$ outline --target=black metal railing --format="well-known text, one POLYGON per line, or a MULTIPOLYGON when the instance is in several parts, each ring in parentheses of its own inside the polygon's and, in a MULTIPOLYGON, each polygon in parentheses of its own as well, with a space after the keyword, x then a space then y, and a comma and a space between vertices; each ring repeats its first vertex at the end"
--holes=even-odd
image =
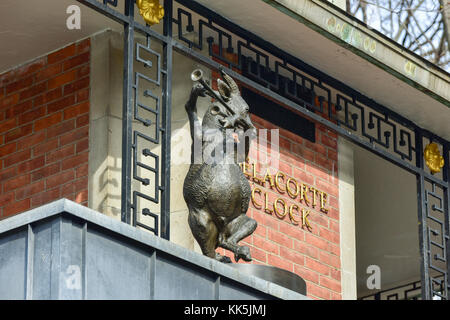
POLYGON ((170 129, 172 70, 172 54, 174 50, 212 69, 226 66, 226 72, 242 84, 266 95, 367 150, 414 174, 417 178, 418 220, 419 243, 421 255, 421 292, 423 299, 430 299, 437 294, 448 299, 449 249, 449 170, 450 146, 449 142, 417 125, 338 80, 313 67, 211 10, 194 0, 164 0, 165 15, 163 34, 158 33, 148 26, 137 22, 134 17, 135 0, 125 0, 124 11, 119 11, 117 0, 77 0, 81 3, 124 25, 124 56, 122 162, 122 220, 133 225, 143 227, 169 240, 170 230, 170 129), (437 143, 444 156, 445 164, 442 173, 434 174, 424 165, 423 152, 425 145, 431 142, 437 143), (138 64, 154 71, 155 78, 134 70, 138 64), (138 220, 140 216, 151 217, 154 221, 152 226, 138 220), (147 44, 141 44, 135 40, 135 33, 143 34, 147 44), (153 55, 155 59, 142 58, 140 51, 153 55), (139 100, 143 96, 154 101, 148 105, 139 100), (156 94, 149 86, 144 88, 143 82, 151 83, 151 87, 159 89, 156 94), (191 40, 185 33, 195 33, 198 40, 191 40), (151 148, 160 148, 160 156, 151 148), (133 183, 138 183, 139 188, 132 188, 133 183), (152 189, 144 192, 140 189, 148 187, 152 189), (149 135, 149 128, 153 129, 154 135, 149 135), (230 54, 234 54, 237 59, 230 59, 230 54), (152 147, 141 147, 148 142, 152 147), (160 46, 161 50, 154 50, 155 45, 160 46), (133 128, 133 120, 139 124, 133 128), (303 95, 308 91, 308 99, 303 95), (148 117, 140 115, 146 112, 148 117))

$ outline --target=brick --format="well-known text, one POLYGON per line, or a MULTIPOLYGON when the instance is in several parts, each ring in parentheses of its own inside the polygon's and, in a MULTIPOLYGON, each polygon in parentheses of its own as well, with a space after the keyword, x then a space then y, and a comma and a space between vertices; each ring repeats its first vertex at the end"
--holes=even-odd
POLYGON ((18 145, 14 142, 12 143, 11 143, 0 146, 0 158, 8 155, 16 151, 16 145, 18 145))
POLYGON ((340 258, 341 257, 330 254, 326 252, 321 251, 320 253, 319 251, 319 260, 325 264, 339 269, 341 267, 340 258))
POLYGON ((16 118, 12 118, 12 119, 7 120, 0 124, 0 133, 6 132, 9 131, 17 126, 17 122, 16 118))
POLYGON ((60 139, 61 145, 65 145, 82 139, 88 138, 89 131, 89 127, 86 126, 75 130, 61 136, 60 139))
POLYGON ((324 156, 321 155, 316 153, 314 162, 319 166, 327 170, 328 171, 333 171, 333 172, 337 170, 337 168, 334 163, 334 162, 330 160, 324 156))
POLYGON ((55 150, 59 145, 58 137, 54 139, 50 140, 33 148, 33 155, 36 156, 41 155, 52 150, 55 150))
POLYGON ((321 141, 324 145, 336 150, 337 150, 337 140, 333 138, 323 134, 321 134, 321 141))
POLYGON ((80 53, 88 52, 90 49, 90 38, 83 40, 76 44, 76 50, 77 54, 82 54, 80 53))
POLYGON ((70 120, 61 122, 61 123, 46 129, 47 133, 47 138, 50 139, 57 137, 65 133, 72 131, 75 127, 75 121, 76 120, 72 119, 70 120))
POLYGON ((43 191, 44 189, 45 191, 45 182, 46 181, 42 180, 26 186, 22 188, 15 191, 16 195, 16 199, 19 200, 33 196, 33 195, 43 191))
POLYGON ((10 131, 6 133, 5 138, 5 142, 9 142, 13 141, 22 137, 24 137, 32 133, 32 124, 28 124, 10 131))
POLYGON ((5 118, 8 119, 19 115, 31 109, 32 107, 32 101, 27 101, 22 103, 21 103, 14 106, 10 108, 5 111, 5 118))
POLYGON ((8 192, 10 193, 0 194, 0 207, 2 207, 11 203, 14 201, 14 192, 8 192))
POLYGON ((91 65, 87 64, 79 68, 77 74, 77 78, 81 79, 82 78, 89 75, 90 73, 90 66, 91 65))
POLYGON ((62 121, 62 112, 58 112, 58 113, 53 114, 44 118, 37 120, 34 124, 34 130, 37 131, 45 129, 54 125, 62 121))
POLYGON ((61 187, 61 197, 64 198, 75 193, 75 189, 74 185, 71 180, 71 182, 67 183, 62 186, 61 187))
POLYGON ((36 82, 40 82, 40 81, 48 79, 57 75, 62 72, 62 63, 57 64, 51 65, 40 71, 36 76, 36 82))
POLYGON ((19 80, 6 86, 6 95, 8 95, 16 91, 18 91, 31 86, 33 82, 33 78, 32 76, 27 78, 19 80))
POLYGON ((319 284, 319 274, 316 272, 312 270, 306 269, 304 267, 297 265, 295 265, 294 268, 294 272, 304 279, 304 280, 313 282, 317 284, 319 284))
POLYGON ((319 286, 312 283, 308 283, 307 288, 308 295, 312 295, 322 299, 329 300, 330 300, 331 295, 329 290, 325 288, 319 286))
POLYGON ((303 242, 299 241, 295 241, 294 245, 294 249, 299 252, 310 257, 314 259, 318 259, 319 257, 319 250, 316 248, 303 242))
POLYGON ((86 163, 76 169, 76 176, 77 178, 86 177, 88 175, 89 171, 89 165, 86 163))
POLYGON ((45 114, 45 107, 40 107, 25 113, 20 116, 19 117, 18 124, 21 125, 35 120, 44 116, 45 114))
POLYGON ((339 190, 337 186, 335 185, 333 185, 320 179, 316 179, 316 186, 318 189, 323 191, 329 194, 330 195, 334 196, 337 198, 338 198, 339 192, 339 190))
POLYGON ((19 213, 23 212, 29 209, 30 209, 30 199, 23 199, 25 200, 18 201, 13 203, 9 205, 4 207, 3 212, 3 218, 19 213))
POLYGON ((276 244, 269 241, 262 237, 255 235, 254 234, 253 241, 254 245, 258 248, 271 253, 278 255, 279 253, 279 246, 276 244))
POLYGON ((299 240, 303 241, 305 236, 304 237, 305 232, 301 229, 300 229, 298 225, 291 224, 290 222, 288 223, 280 223, 279 227, 279 231, 282 233, 287 235, 297 240, 299 240))
POLYGON ((76 143, 76 153, 78 154, 89 149, 89 140, 87 139, 85 139, 76 143))
POLYGON ((320 276, 320 285, 334 291, 338 293, 341 293, 341 286, 340 281, 337 281, 324 276, 320 276))
POLYGON ((338 161, 338 156, 337 152, 331 149, 327 149, 327 155, 328 159, 332 160, 336 162, 338 161))
POLYGON ((77 167, 77 166, 88 161, 88 152, 85 152, 80 154, 66 159, 62 161, 62 169, 63 171, 68 169, 77 167))
POLYGON ((28 174, 26 175, 24 175, 5 181, 3 188, 3 191, 6 192, 22 187, 30 183, 30 175, 28 174))
POLYGON ((333 243, 338 244, 340 240, 339 235, 339 233, 335 232, 332 231, 323 227, 319 227, 319 236, 333 243))
POLYGON ((31 155, 31 150, 29 149, 26 150, 17 152, 11 155, 4 159, 4 166, 7 167, 11 166, 26 160, 30 159, 31 155))
POLYGON ((12 168, 4 169, 0 170, 0 182, 4 181, 13 177, 16 176, 16 167, 10 167, 12 168))
MULTIPOLYGON (((258 223, 259 224, 260 223, 265 226, 273 229, 278 230, 279 222, 276 218, 269 214, 265 213, 261 211, 256 211, 258 210, 260 210, 255 208, 256 210, 254 213, 254 218, 258 223)), ((253 204, 250 205, 253 206, 253 204)))
MULTIPOLYGON (((328 180, 329 178, 329 173, 323 169, 311 163, 307 163, 305 167, 307 172, 313 175, 321 178, 325 180, 328 180)), ((308 182, 308 184, 313 184, 313 182, 308 182)))
POLYGON ((77 77, 77 70, 72 70, 70 71, 57 76, 56 77, 49 80, 48 81, 48 90, 53 89, 64 85, 75 80, 77 77))
POLYGON ((310 258, 307 256, 305 256, 305 267, 306 267, 319 273, 323 275, 329 275, 330 273, 330 267, 320 262, 310 258))
POLYGON ((32 195, 31 202, 31 206, 33 207, 40 206, 53 201, 59 199, 60 195, 60 190, 61 189, 58 188, 40 193, 33 196, 32 195))
POLYGON ((74 104, 75 102, 75 96, 73 95, 69 95, 71 96, 64 97, 64 98, 54 102, 48 104, 47 108, 47 112, 50 114, 61 110, 65 108, 74 104))
POLYGON ((50 163, 64 159, 75 154, 75 147, 74 145, 70 145, 61 148, 58 150, 53 151, 46 154, 46 164, 50 164, 50 163))
POLYGON ((89 101, 87 101, 80 104, 75 105, 65 109, 64 112, 64 120, 65 120, 76 117, 79 115, 81 115, 89 112, 89 105, 90 107, 89 101))
POLYGON ((45 133, 44 131, 40 131, 25 138, 17 141, 17 150, 21 150, 27 148, 37 145, 45 140, 45 133))
MULTIPOLYGON (((49 103, 53 101, 62 97, 62 88, 58 88, 54 89, 43 94, 39 96, 34 99, 34 106, 37 106, 49 103)), ((49 113, 60 110, 58 109, 56 110, 51 110, 49 113)))
POLYGON ((292 263, 287 261, 284 259, 277 256, 271 255, 273 254, 268 254, 268 264, 282 269, 287 270, 292 272, 293 270, 293 265, 292 263))
MULTIPOLYGON (((301 184, 303 183, 309 185, 314 185, 314 177, 312 174, 308 174, 308 173, 302 170, 295 168, 294 167, 294 172, 293 177, 297 179, 297 183, 299 184, 299 189, 301 184)), ((295 185, 292 185, 292 188, 295 188, 295 185)))
POLYGON ((306 234, 305 235, 305 242, 319 249, 326 250, 328 249, 328 243, 327 241, 323 239, 308 233, 306 234))
POLYGON ((300 156, 309 161, 314 161, 315 152, 310 150, 309 150, 303 146, 297 144, 293 144, 292 147, 292 152, 295 154, 300 156))
POLYGON ((293 246, 293 242, 291 238, 282 233, 272 229, 268 229, 268 239, 277 243, 283 246, 283 247, 292 248, 293 246))
POLYGON ((66 59, 71 57, 75 55, 76 51, 76 45, 72 44, 48 55, 47 60, 48 58, 48 64, 52 64, 66 59))
POLYGON ((280 248, 280 256, 285 259, 289 260, 289 261, 294 263, 297 265, 304 265, 304 256, 293 250, 288 249, 282 246, 280 248))
MULTIPOLYGON (((82 189, 87 189, 88 185, 88 177, 84 177, 74 182, 75 192, 78 192, 84 190, 82 189)), ((252 236, 248 237, 250 238, 246 238, 246 240, 250 239, 252 236)))
POLYGON ((15 75, 16 78, 24 77, 31 74, 35 73, 44 67, 46 63, 46 57, 42 57, 28 64, 17 69, 15 75))
POLYGON ((257 260, 263 263, 266 263, 267 259, 267 255, 265 251, 259 249, 252 246, 251 248, 250 246, 250 250, 252 258, 252 259, 257 260))
POLYGON ((59 172, 60 172, 60 163, 55 163, 44 167, 43 168, 36 171, 31 174, 31 181, 34 182, 41 179, 46 178, 59 172))
POLYGON ((331 269, 330 272, 331 277, 336 280, 340 283, 341 279, 341 271, 338 269, 331 269))
POLYGON ((64 60, 63 69, 65 71, 71 69, 78 66, 89 62, 90 56, 90 52, 88 51, 73 57, 65 61, 64 60))
POLYGON ((47 87, 47 83, 45 82, 43 82, 36 85, 21 92, 19 98, 20 100, 24 100, 35 96, 45 91, 47 87))
POLYGON ((18 174, 20 174, 30 172, 45 165, 45 158, 44 156, 40 156, 40 157, 32 159, 23 163, 19 164, 17 167, 18 174))
POLYGON ((83 89, 88 88, 90 84, 90 80, 89 77, 86 77, 68 84, 64 86, 64 95, 72 94, 73 93, 79 90, 83 89))
POLYGON ((334 300, 342 300, 342 295, 334 292, 331 292, 331 298, 329 299, 334 300))
POLYGON ((76 102, 81 102, 89 99, 89 88, 84 88, 86 89, 79 90, 76 94, 76 102))
POLYGON ((89 114, 85 114, 80 116, 76 119, 76 127, 79 128, 85 126, 89 124, 89 114))
POLYGON ((73 170, 69 170, 52 176, 46 179, 46 188, 49 189, 62 185, 68 182, 73 180, 75 177, 75 173, 73 170))
POLYGON ((0 100, 0 110, 5 109, 16 104, 19 100, 19 94, 17 93, 18 94, 11 95, 0 100))

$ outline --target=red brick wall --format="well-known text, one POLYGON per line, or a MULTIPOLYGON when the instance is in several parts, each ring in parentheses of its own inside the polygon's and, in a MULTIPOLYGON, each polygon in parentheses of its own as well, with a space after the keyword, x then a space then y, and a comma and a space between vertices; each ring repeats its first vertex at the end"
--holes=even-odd
POLYGON ((90 40, 88 39, 64 48, 0 75, 0 220, 7 217, 61 198, 67 198, 87 206, 88 189, 89 109, 90 40))
MULTIPOLYGON (((320 205, 312 206, 312 192, 308 192, 310 203, 300 201, 298 196, 294 199, 285 192, 281 193, 266 182, 264 187, 250 180, 252 188, 259 187, 263 194, 267 192, 270 206, 278 198, 282 198, 289 207, 292 203, 298 205, 300 211, 304 209, 309 211, 308 221, 311 227, 302 226, 301 213, 295 217, 299 224, 293 224, 288 213, 282 220, 274 213, 268 213, 262 208, 257 208, 251 200, 248 215, 252 217, 258 222, 258 226, 253 235, 242 242, 250 246, 254 263, 271 265, 285 269, 300 275, 307 282, 307 293, 309 297, 321 299, 341 299, 341 279, 338 192, 337 151, 337 136, 322 126, 316 124, 316 142, 312 143, 283 129, 279 129, 279 157, 279 168, 269 167, 273 175, 278 171, 282 172, 288 177, 293 177, 298 182, 327 193, 326 213, 320 210, 320 205)), ((252 120, 257 128, 276 129, 270 122, 252 115, 252 120)), ((258 163, 257 151, 261 148, 258 143, 254 143, 250 153, 250 163, 258 163)), ((258 165, 257 170, 260 179, 264 176, 265 168, 258 165)), ((264 202, 264 198, 259 195, 258 202, 264 202)))

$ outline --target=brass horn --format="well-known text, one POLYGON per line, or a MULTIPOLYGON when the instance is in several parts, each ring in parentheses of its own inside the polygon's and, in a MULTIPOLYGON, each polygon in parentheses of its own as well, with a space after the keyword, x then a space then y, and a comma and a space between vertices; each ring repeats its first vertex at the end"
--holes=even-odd
POLYGON ((195 69, 191 74, 191 78, 193 82, 198 82, 208 91, 209 95, 224 105, 224 106, 233 116, 235 113, 222 98, 222 97, 217 94, 205 81, 203 78, 203 71, 200 69, 195 69))

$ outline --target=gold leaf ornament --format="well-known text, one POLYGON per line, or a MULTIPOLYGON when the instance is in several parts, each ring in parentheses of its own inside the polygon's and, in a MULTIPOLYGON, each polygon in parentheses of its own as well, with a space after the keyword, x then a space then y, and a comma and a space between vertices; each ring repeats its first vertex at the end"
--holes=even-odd
POLYGON ((440 153, 438 145, 435 143, 431 143, 426 146, 426 147, 424 151, 424 155, 427 167, 429 168, 432 174, 440 172, 442 167, 444 166, 444 159, 440 153))
POLYGON ((151 25, 158 24, 160 21, 164 16, 164 10, 163 6, 159 4, 159 0, 137 0, 136 3, 140 11, 140 13, 143 18, 147 24, 151 25))

